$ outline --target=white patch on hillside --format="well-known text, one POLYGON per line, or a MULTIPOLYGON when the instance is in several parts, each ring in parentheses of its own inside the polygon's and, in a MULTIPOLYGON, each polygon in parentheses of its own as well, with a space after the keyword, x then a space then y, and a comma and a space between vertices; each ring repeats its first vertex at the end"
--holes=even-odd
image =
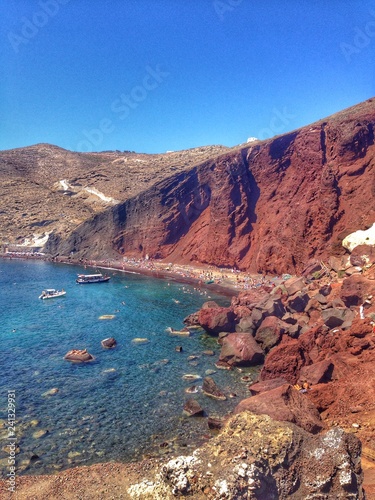
POLYGON ((375 222, 373 226, 366 230, 359 230, 355 232, 350 234, 342 240, 342 245, 351 252, 356 246, 363 245, 375 245, 375 222))
POLYGON ((73 186, 65 179, 59 181, 58 185, 60 189, 62 188, 65 192, 70 191, 76 193, 78 193, 82 191, 85 191, 96 196, 101 200, 107 203, 116 204, 120 202, 111 197, 107 196, 106 195, 95 188, 91 187, 87 187, 83 188, 77 186, 73 186))
POLYGON ((67 180, 63 179, 64 180, 60 180, 59 183, 65 192, 66 191, 67 191, 71 189, 69 183, 68 184, 67 180))
POLYGON ((84 188, 85 191, 98 197, 103 201, 107 203, 118 203, 116 200, 111 197, 108 197, 95 188, 89 188, 88 187, 84 188))
POLYGON ((48 240, 48 239, 50 232, 47 232, 42 235, 34 234, 33 237, 29 238, 25 238, 25 239, 23 243, 19 244, 19 246, 28 247, 41 247, 45 245, 48 240))

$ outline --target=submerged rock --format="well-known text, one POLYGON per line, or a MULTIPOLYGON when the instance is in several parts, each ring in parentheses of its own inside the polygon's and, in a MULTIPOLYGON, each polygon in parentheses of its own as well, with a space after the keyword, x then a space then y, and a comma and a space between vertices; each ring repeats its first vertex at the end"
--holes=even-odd
POLYGON ((56 394, 60 391, 59 390, 58 388, 53 388, 47 391, 42 394, 43 397, 51 396, 56 394))
POLYGON ((32 438, 38 439, 45 436, 48 432, 48 430, 42 429, 35 431, 32 436, 34 437, 32 438))
POLYGON ((102 320, 111 320, 115 318, 115 315, 102 315, 97 319, 102 320))
POLYGON ((202 377, 200 375, 196 374, 186 374, 181 377, 185 380, 192 381, 196 381, 201 379, 202 377))

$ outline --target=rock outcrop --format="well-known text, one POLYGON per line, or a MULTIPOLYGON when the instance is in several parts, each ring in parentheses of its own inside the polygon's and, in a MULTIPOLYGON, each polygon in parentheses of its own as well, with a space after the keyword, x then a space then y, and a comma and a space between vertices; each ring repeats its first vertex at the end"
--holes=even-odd
POLYGON ((365 499, 362 487, 363 475, 360 463, 361 446, 359 440, 351 434, 346 434, 339 428, 332 429, 320 435, 315 436, 290 423, 272 421, 268 416, 258 416, 247 411, 230 418, 219 435, 189 456, 182 456, 169 460, 159 468, 154 476, 146 475, 143 480, 130 486, 128 490, 129 498, 147 500, 162 500, 185 496, 199 500, 208 499, 230 499, 298 500, 305 498, 326 498, 365 499))
POLYGON ((241 401, 234 410, 234 413, 239 413, 246 410, 259 415, 265 414, 278 421, 285 421, 294 423, 309 432, 316 433, 322 430, 324 426, 321 419, 318 411, 314 404, 302 393, 294 388, 287 384, 241 401))

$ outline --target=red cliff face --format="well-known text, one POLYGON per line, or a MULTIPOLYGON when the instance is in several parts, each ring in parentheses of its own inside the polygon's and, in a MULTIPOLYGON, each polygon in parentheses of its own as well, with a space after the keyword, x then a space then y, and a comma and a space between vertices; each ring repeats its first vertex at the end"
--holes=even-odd
POLYGON ((47 248, 54 253, 66 253, 75 250, 82 256, 124 255, 163 258, 176 262, 194 261, 222 266, 236 266, 241 269, 274 273, 299 272, 312 259, 325 259, 328 255, 344 253, 340 243, 346 235, 358 229, 366 229, 375 221, 375 148, 374 144, 375 100, 370 100, 317 123, 274 139, 239 148, 160 182, 137 196, 83 224, 64 241, 57 237, 52 238, 47 248))

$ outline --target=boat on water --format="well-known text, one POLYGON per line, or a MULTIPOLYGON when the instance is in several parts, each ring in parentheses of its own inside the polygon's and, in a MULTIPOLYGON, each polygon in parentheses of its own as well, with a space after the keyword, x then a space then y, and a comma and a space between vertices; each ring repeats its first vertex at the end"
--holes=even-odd
POLYGON ((97 273, 99 274, 78 274, 78 276, 76 280, 76 283, 80 284, 99 283, 103 282, 107 282, 110 280, 110 276, 101 274, 102 273, 97 273))
POLYGON ((44 289, 39 297, 39 299, 49 299, 66 295, 66 291, 62 289, 63 290, 49 289, 44 289))

